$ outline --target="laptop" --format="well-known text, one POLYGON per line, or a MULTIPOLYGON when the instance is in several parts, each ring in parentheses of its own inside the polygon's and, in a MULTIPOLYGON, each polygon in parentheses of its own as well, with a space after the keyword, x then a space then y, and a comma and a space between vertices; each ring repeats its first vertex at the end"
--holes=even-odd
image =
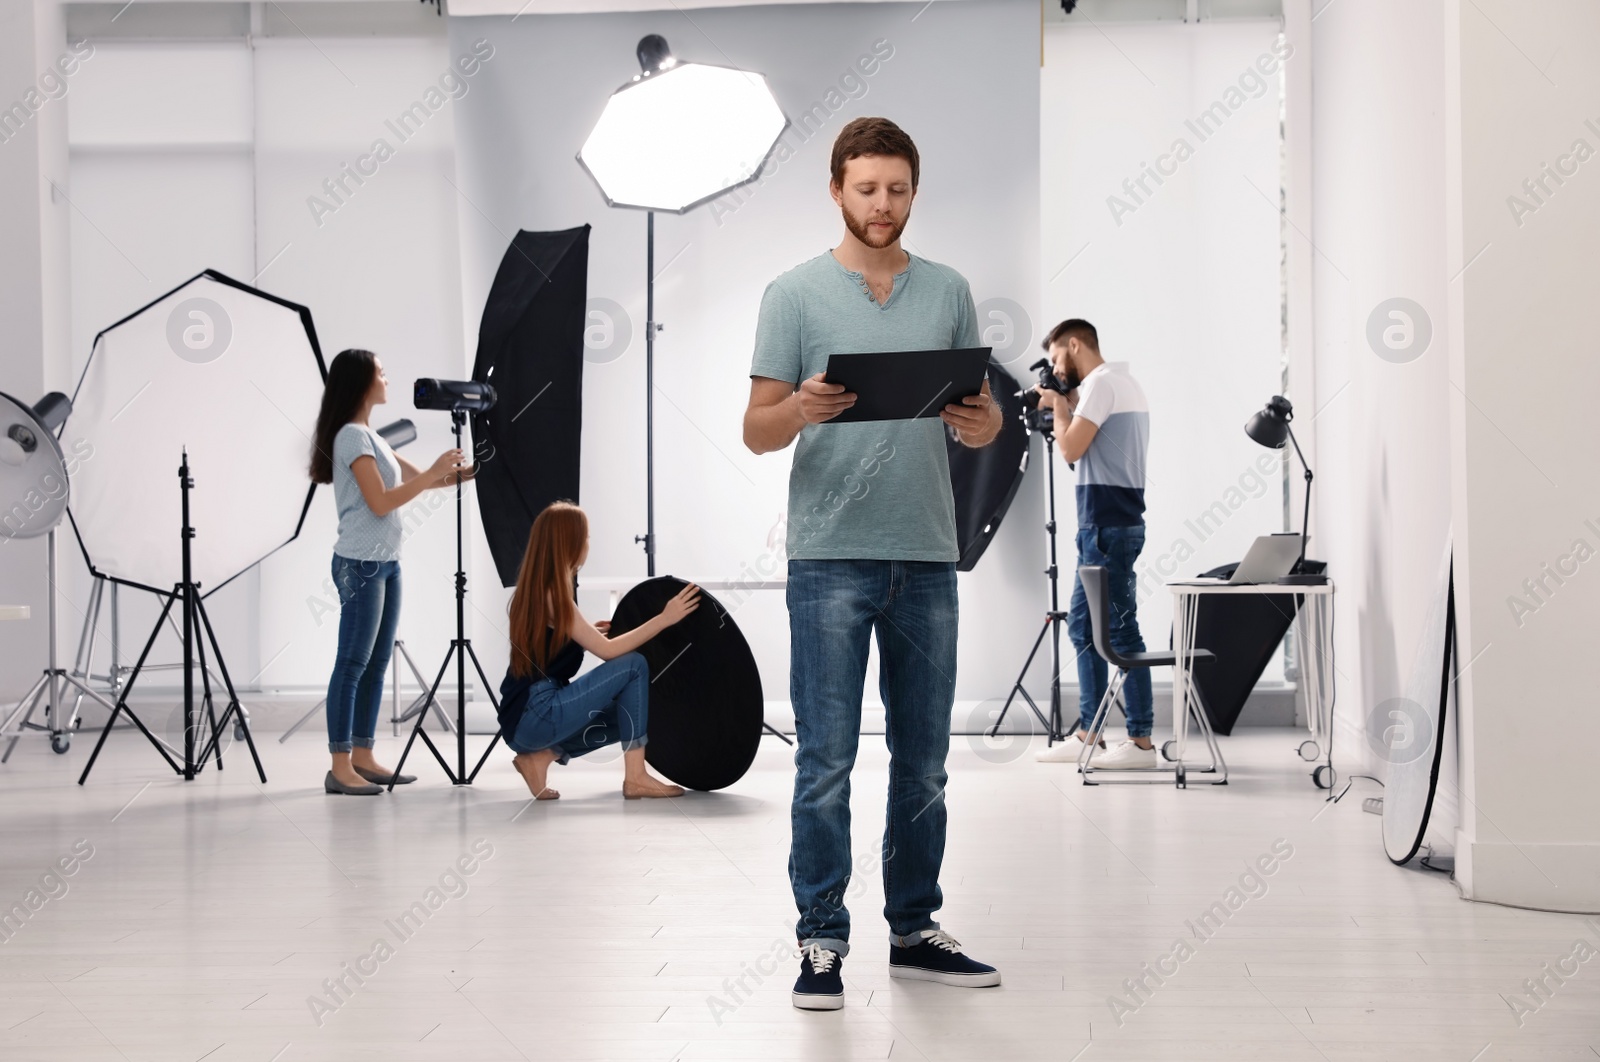
POLYGON ((1275 533, 1257 538, 1231 577, 1227 579, 1217 578, 1198 578, 1187 580, 1174 580, 1179 585, 1258 585, 1279 583, 1290 573, 1300 557, 1302 536, 1298 533, 1275 533))

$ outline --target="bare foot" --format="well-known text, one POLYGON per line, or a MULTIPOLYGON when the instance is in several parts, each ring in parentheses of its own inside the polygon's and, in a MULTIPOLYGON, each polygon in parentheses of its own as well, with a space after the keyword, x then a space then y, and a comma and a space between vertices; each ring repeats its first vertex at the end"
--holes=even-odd
POLYGON ((537 800, 552 800, 560 798, 559 792, 546 786, 548 767, 557 757, 549 750, 540 750, 532 753, 515 755, 513 759, 513 764, 528 786, 530 792, 537 800))
POLYGON ((684 791, 682 787, 660 781, 646 774, 642 779, 624 779, 622 790, 625 799, 656 798, 667 798, 681 796, 684 791))

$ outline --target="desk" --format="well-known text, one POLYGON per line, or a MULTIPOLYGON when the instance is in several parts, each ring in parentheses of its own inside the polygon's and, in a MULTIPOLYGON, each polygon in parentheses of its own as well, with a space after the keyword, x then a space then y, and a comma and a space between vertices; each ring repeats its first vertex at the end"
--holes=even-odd
MULTIPOLYGON (((1335 588, 1332 582, 1314 585, 1282 584, 1231 585, 1225 582, 1187 582, 1168 583, 1174 598, 1173 631, 1173 704, 1181 704, 1190 682, 1200 597, 1207 594, 1289 594, 1304 598, 1295 612, 1302 688, 1306 691, 1307 725, 1311 738, 1300 745, 1301 757, 1309 761, 1324 756, 1325 762, 1312 774, 1317 787, 1331 789, 1335 780, 1331 763, 1332 700, 1327 694, 1327 680, 1332 658, 1332 604, 1335 588)), ((1186 749, 1187 713, 1174 712, 1175 748, 1172 758, 1181 763, 1186 749)))

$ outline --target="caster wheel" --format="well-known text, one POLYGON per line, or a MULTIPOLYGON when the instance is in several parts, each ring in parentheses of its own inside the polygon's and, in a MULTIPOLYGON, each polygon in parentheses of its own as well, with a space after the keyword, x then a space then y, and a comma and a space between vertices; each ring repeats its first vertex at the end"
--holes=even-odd
POLYGON ((1160 751, 1163 759, 1171 763, 1174 760, 1176 752, 1176 745, 1175 740, 1167 740, 1161 747, 1160 751))
POLYGON ((1298 754, 1305 762, 1314 762, 1320 757, 1321 751, 1318 743, 1314 740, 1308 740, 1301 743, 1298 747, 1298 754))
POLYGON ((52 751, 59 755, 65 754, 69 751, 71 743, 71 735, 67 733, 53 734, 51 738, 51 745, 52 751))
POLYGON ((241 724, 236 724, 233 730, 233 733, 235 740, 244 741, 246 736, 245 728, 241 724))
POLYGON ((1187 789, 1186 776, 1186 770, 1183 764, 1179 763, 1176 768, 1176 786, 1183 789, 1187 789))
POLYGON ((1313 783, 1320 789, 1331 789, 1336 782, 1336 773, 1331 766, 1325 764, 1317 767, 1312 773, 1313 783))

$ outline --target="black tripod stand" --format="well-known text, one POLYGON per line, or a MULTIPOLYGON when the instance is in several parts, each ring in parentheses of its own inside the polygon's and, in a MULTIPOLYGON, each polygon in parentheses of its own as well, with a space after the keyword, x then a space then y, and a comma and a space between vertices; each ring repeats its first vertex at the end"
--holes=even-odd
POLYGON ((1040 415, 1035 422, 1043 439, 1048 480, 1048 519, 1046 525, 1049 541, 1049 567, 1045 570, 1050 579, 1051 605, 1039 634, 989 734, 995 737, 1013 700, 1020 695, 1045 728, 1048 746, 1063 741, 1069 735, 1062 730, 1061 664, 1060 641, 1062 625, 1067 621, 1068 613, 1059 609, 1059 574, 1057 562, 1057 527, 1055 515, 1055 503, 1053 449, 1053 422, 1040 415), (1049 717, 1045 716, 1024 687, 1024 680, 1047 634, 1051 636, 1051 672, 1049 717))
POLYGON ((192 781, 211 757, 220 771, 223 767, 220 738, 232 722, 248 746, 261 783, 267 781, 245 717, 204 606, 199 586, 192 580, 191 543, 196 533, 190 522, 190 491, 193 486, 185 447, 179 471, 182 505, 181 547, 182 579, 171 592, 159 594, 165 599, 163 608, 79 779, 79 785, 84 784, 120 714, 126 714, 175 772, 192 781), (128 698, 174 605, 182 601, 184 749, 181 765, 168 751, 168 746, 149 730, 128 704, 128 698), (205 642, 209 642, 230 702, 219 720, 215 712, 212 688, 205 656, 205 642), (194 675, 198 666, 203 689, 201 702, 211 738, 197 753, 197 731, 201 723, 195 700, 194 675))
MULTIPOLYGON (((466 692, 466 663, 469 656, 485 691, 498 716, 498 703, 491 684, 466 635, 464 618, 466 586, 463 555, 463 482, 458 473, 456 483, 456 527, 457 569, 455 573, 456 613, 456 635, 416 717, 416 721, 388 786, 391 792, 417 737, 421 737, 453 785, 471 785, 502 735, 497 725, 493 739, 469 774, 466 763, 466 729, 465 714, 466 692), (435 706, 435 696, 453 657, 456 663, 457 679, 457 718, 455 730, 457 766, 453 769, 423 727, 429 708, 435 706)), ((465 412, 459 409, 451 409, 456 449, 461 450, 465 412)))

